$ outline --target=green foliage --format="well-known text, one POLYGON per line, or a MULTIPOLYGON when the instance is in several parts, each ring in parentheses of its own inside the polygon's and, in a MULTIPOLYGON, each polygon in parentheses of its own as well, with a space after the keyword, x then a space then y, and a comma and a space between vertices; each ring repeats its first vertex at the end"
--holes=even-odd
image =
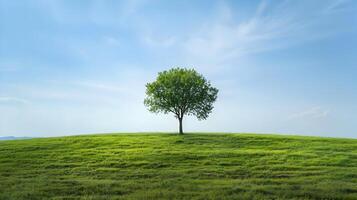
POLYGON ((174 68, 167 71, 160 72, 155 82, 146 84, 146 92, 147 96, 144 103, 151 112, 174 113, 176 118, 180 119, 181 121, 184 115, 195 115, 199 120, 206 119, 213 108, 213 104, 217 97, 218 89, 211 86, 210 82, 205 79, 202 75, 198 73, 193 69, 174 68))
POLYGON ((339 139, 311 137, 262 135, 246 134, 187 134, 183 137, 171 134, 109 134, 36 139, 0 142, 0 199, 24 199, 28 200, 41 199, 244 199, 357 199, 357 139, 339 139))

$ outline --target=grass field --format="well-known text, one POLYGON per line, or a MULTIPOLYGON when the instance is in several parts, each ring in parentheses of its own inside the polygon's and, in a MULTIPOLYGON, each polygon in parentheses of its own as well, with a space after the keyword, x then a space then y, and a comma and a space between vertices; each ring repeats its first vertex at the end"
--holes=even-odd
POLYGON ((311 137, 241 134, 187 134, 182 136, 173 134, 109 134, 36 139, 0 142, 0 199, 357 199, 357 139, 339 139, 311 137))

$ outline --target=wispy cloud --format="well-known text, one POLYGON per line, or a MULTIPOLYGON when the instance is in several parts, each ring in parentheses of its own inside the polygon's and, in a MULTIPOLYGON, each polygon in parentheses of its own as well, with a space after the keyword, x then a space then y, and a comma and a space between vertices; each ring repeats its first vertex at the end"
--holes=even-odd
MULTIPOLYGON (((149 48, 154 51, 159 51, 175 52, 179 60, 187 60, 192 63, 203 62, 216 65, 235 60, 244 56, 285 48, 310 41, 327 37, 331 32, 336 30, 330 29, 325 31, 321 30, 321 25, 330 20, 333 14, 348 7, 350 0, 345 0, 308 2, 302 1, 284 1, 273 4, 269 1, 264 0, 255 6, 255 11, 243 18, 237 20, 236 15, 240 10, 223 1, 219 4, 217 14, 210 16, 205 20, 193 27, 188 31, 177 31, 160 30, 161 25, 156 18, 146 17, 140 12, 148 2, 147 0, 136 0, 134 1, 122 1, 109 4, 98 1, 93 1, 86 3, 86 7, 82 9, 80 15, 73 8, 62 2, 54 1, 41 1, 49 8, 51 16, 59 23, 89 23, 106 27, 110 27, 116 30, 124 30, 132 33, 132 37, 144 44, 144 48, 149 48)), ((73 41, 68 42, 68 38, 63 42, 68 44, 69 50, 86 61, 98 58, 98 48, 108 49, 108 45, 124 48, 126 41, 114 36, 104 36, 104 39, 97 38, 95 43, 91 40, 80 43, 73 41)))
POLYGON ((128 92, 131 90, 127 87, 118 87, 118 85, 110 84, 106 83, 102 83, 94 81, 78 81, 73 83, 76 85, 81 86, 86 88, 98 90, 102 91, 115 92, 128 92))
POLYGON ((0 104, 14 104, 12 103, 19 104, 27 104, 31 102, 25 99, 14 97, 0 97, 0 104))
POLYGON ((318 119, 327 117, 330 112, 329 110, 321 108, 322 107, 316 106, 300 112, 296 113, 293 114, 288 117, 289 120, 304 119, 308 119, 306 120, 313 119, 318 119))
POLYGON ((331 14, 337 12, 339 12, 348 10, 348 3, 352 0, 333 0, 335 1, 331 1, 331 3, 329 3, 323 11, 324 12, 327 14, 331 14))
POLYGON ((288 1, 278 4, 270 5, 266 0, 257 5, 256 10, 251 17, 241 21, 235 21, 234 14, 230 6, 223 4, 223 8, 218 16, 212 22, 205 24, 195 33, 190 36, 184 43, 184 49, 191 57, 207 59, 208 58, 215 59, 216 62, 220 62, 241 57, 242 56, 284 48, 304 42, 323 38, 329 35, 329 31, 323 32, 319 29, 321 24, 329 20, 334 11, 340 8, 340 6, 349 3, 345 0, 341 0, 336 2, 325 2, 317 5, 312 3, 308 5, 311 7, 303 7, 295 2, 288 1), (320 10, 330 10, 321 14, 320 10))
POLYGON ((115 24, 118 25, 124 25, 124 23, 132 18, 148 1, 146 0, 111 1, 109 4, 108 1, 87 1, 82 5, 86 6, 79 10, 74 7, 71 7, 72 4, 65 1, 47 1, 39 0, 38 2, 40 5, 45 7, 47 11, 53 19, 59 23, 64 24, 79 24, 85 22, 90 22, 95 24, 100 25, 106 26, 115 24))

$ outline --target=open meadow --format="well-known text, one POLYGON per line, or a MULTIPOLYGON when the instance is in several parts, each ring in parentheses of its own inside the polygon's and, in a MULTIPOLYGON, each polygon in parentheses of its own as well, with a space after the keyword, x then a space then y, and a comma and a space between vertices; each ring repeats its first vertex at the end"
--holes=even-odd
POLYGON ((0 199, 357 199, 357 140, 312 137, 247 134, 208 134, 200 133, 180 135, 172 134, 111 134, 45 138, 0 142, 0 199))

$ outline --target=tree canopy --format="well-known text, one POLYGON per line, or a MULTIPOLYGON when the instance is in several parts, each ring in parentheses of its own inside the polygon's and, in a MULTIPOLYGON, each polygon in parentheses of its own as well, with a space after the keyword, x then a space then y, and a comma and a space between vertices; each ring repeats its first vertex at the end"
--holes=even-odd
POLYGON ((146 94, 147 96, 144 101, 144 104, 148 107, 149 111, 156 113, 162 112, 166 114, 172 112, 179 121, 179 131, 181 135, 183 133, 182 126, 182 120, 185 115, 194 115, 200 120, 206 119, 213 109, 213 104, 217 98, 218 89, 211 86, 211 83, 208 81, 200 74, 193 69, 179 68, 174 68, 159 73, 157 78, 154 82, 146 84, 146 94))

